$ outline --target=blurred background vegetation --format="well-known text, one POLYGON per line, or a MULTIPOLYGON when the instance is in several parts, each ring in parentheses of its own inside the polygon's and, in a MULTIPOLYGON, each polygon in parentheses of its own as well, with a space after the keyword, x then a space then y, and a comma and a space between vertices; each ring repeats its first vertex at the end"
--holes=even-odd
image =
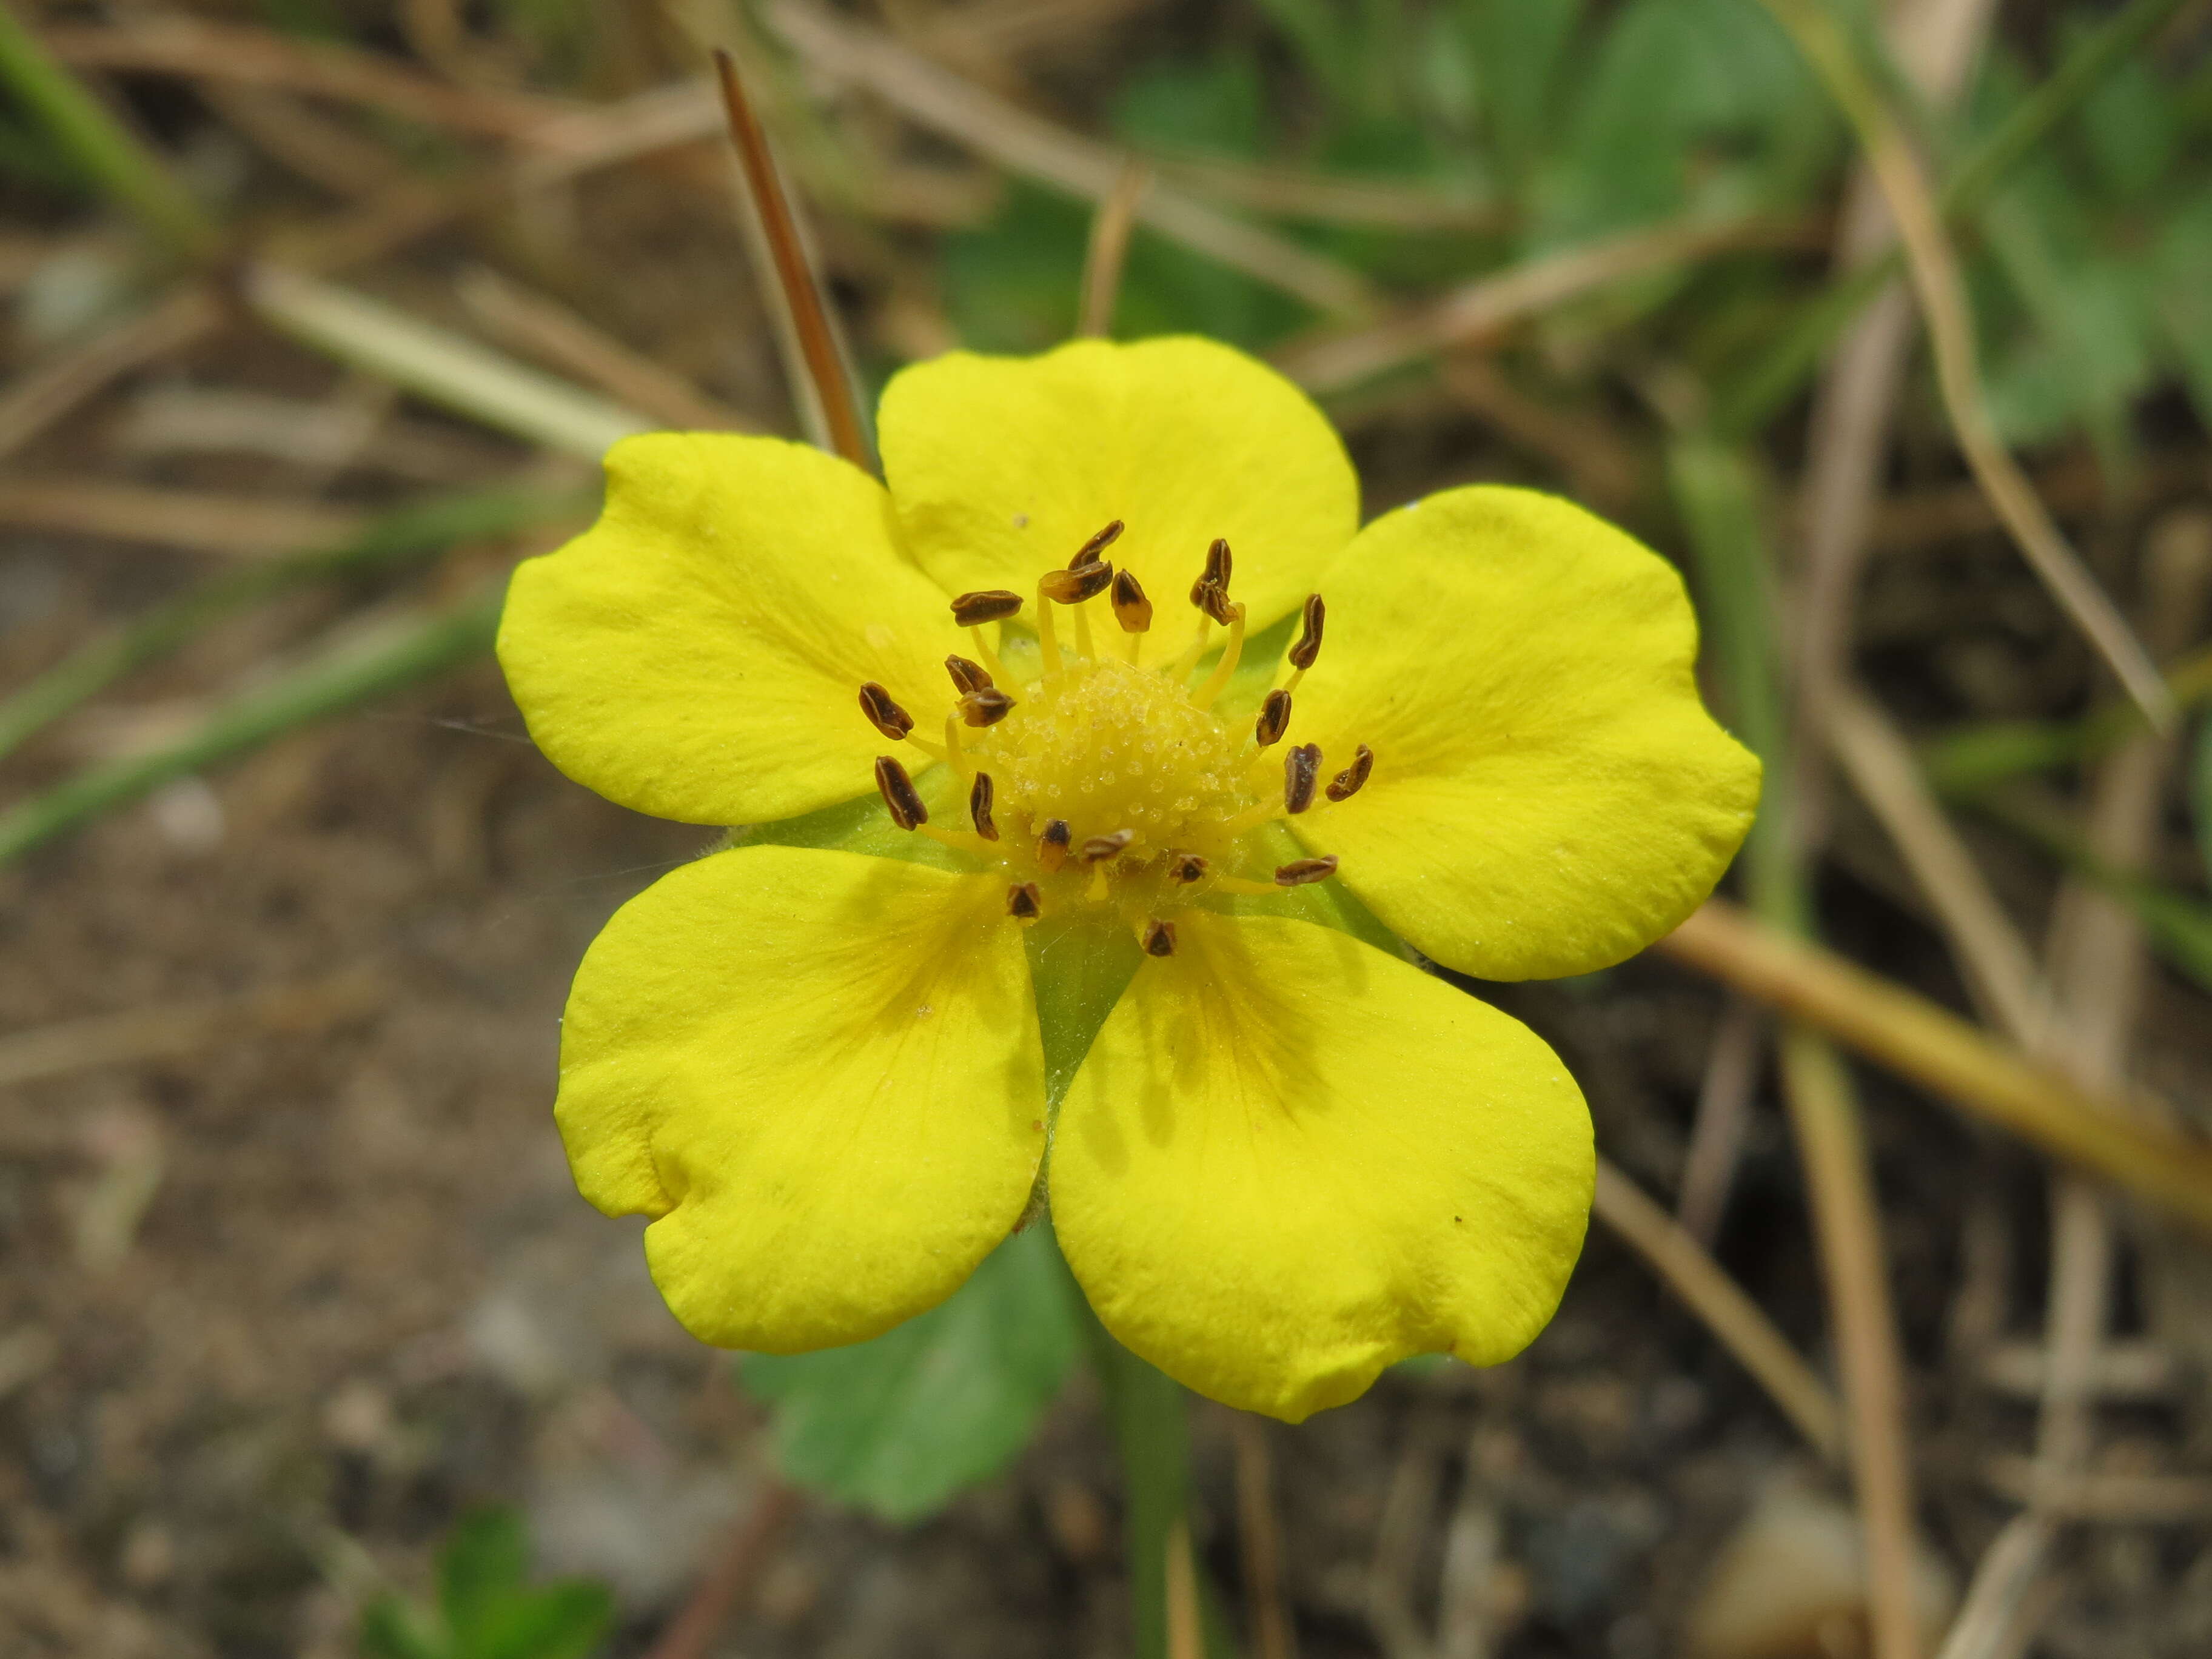
POLYGON ((1610 1169, 1589 1252, 1555 1328, 1510 1367, 1404 1366, 1364 1401, 1292 1431, 1199 1409, 1189 1516, 1216 1652, 1482 1656, 2196 1656, 2212 1644, 2212 1279, 2203 1249, 2212 1055, 2212 742, 2194 711, 2212 689, 2212 4, 2190 0, 203 0, 9 1, 0 15, 0 1646, 27 1654, 838 1655, 1129 1651, 1129 1580, 1108 1407, 1038 1245, 1015 1241, 948 1307, 860 1351, 734 1368, 677 1333, 643 1281, 634 1236, 574 1199, 545 1114, 565 975, 611 908, 695 845, 567 787, 531 750, 487 658, 505 570, 589 519, 605 445, 655 426, 811 434, 817 416, 728 156, 706 52, 735 53, 790 177, 865 402, 902 363, 956 347, 1034 352, 1093 322, 1121 337, 1201 331, 1268 356, 1315 394, 1351 442, 1374 512, 1474 479, 1556 489, 1622 522, 1685 568, 1706 627, 1708 696, 1769 763, 1768 809, 1715 930, 1566 987, 1476 987, 1539 1028, 1584 1080, 1610 1169))

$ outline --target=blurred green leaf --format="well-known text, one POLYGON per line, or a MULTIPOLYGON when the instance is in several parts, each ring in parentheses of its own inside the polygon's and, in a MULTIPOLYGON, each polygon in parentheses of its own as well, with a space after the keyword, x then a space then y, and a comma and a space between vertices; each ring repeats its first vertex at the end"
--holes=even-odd
POLYGON ((369 1659, 447 1659, 448 1648, 423 1628, 416 1615, 396 1597, 379 1597, 364 1610, 359 1644, 369 1659))
MULTIPOLYGON (((2142 54, 2134 55, 2114 66, 2083 101, 2078 118, 2087 148, 2105 191, 2124 201, 2140 200, 2165 176, 2176 156, 2180 126, 2171 89, 2142 54)), ((2079 26, 2069 31, 2076 45, 2092 33, 2086 19, 2078 19, 2079 26)))
POLYGON ((2180 205, 2166 220, 2152 250, 2149 261, 2157 317, 2168 345, 2176 354, 2200 421, 2212 428, 2212 186, 2207 186, 2180 205))
POLYGON ((463 1638, 468 1637, 495 1609, 510 1599, 524 1583, 528 1571, 528 1540, 521 1516, 509 1509, 492 1509, 467 1515, 455 1526, 441 1553, 438 1567, 440 1610, 449 1630, 463 1638))
POLYGON ((748 1355, 740 1373, 745 1389, 773 1407, 778 1466, 792 1480, 895 1521, 910 1521, 936 1511, 958 1491, 995 1473, 1022 1448, 1077 1353, 1081 1336, 1050 1234, 1041 1225, 1006 1240, 948 1301, 868 1343, 797 1356, 748 1355))
POLYGON ((539 1588, 528 1584, 529 1550, 526 1522, 514 1509, 496 1508, 471 1512, 457 1523, 439 1553, 437 1612, 434 1620, 392 1595, 379 1598, 364 1611, 360 1644, 370 1659, 581 1659, 600 1643, 613 1617, 613 1599, 605 1585, 585 1580, 565 1580, 539 1588))
POLYGON ((582 1581, 568 1581, 538 1590, 514 1590, 496 1604, 487 1607, 457 1645, 455 1659, 581 1659, 599 1644, 613 1618, 613 1599, 605 1585, 582 1581))
POLYGON ((1487 131, 1503 170, 1516 181, 1523 180, 1546 148, 1558 122, 1561 104, 1559 84, 1568 47, 1584 14, 1584 0, 1460 0, 1452 14, 1470 47, 1488 120, 1487 131))

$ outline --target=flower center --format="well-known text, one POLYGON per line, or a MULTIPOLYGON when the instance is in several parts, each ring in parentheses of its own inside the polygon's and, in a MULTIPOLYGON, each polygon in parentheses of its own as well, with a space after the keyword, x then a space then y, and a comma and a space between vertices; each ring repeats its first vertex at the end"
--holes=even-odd
POLYGON ((1008 913, 1026 922, 1060 907, 1115 908, 1152 955, 1173 953, 1175 912, 1211 892, 1271 893, 1333 875, 1334 858, 1296 859, 1263 882, 1239 875, 1251 834, 1273 819, 1346 801, 1367 781, 1374 755, 1364 744, 1323 790, 1319 746, 1296 744, 1277 759, 1266 753, 1286 736, 1297 685, 1318 656, 1326 611, 1319 594, 1305 601, 1302 628, 1249 729, 1217 715, 1213 707, 1239 666, 1245 640, 1245 608, 1229 599, 1232 558, 1226 541, 1214 542, 1189 596, 1199 614, 1195 635, 1181 652, 1156 665, 1143 661, 1153 609, 1131 572, 1115 570, 1102 556, 1123 528, 1116 520, 1079 550, 1067 568, 1047 572, 1037 585, 1035 615, 1041 674, 1017 687, 983 633, 1025 608, 1022 596, 1004 590, 963 594, 951 604, 956 622, 969 628, 978 661, 955 655, 945 663, 957 694, 939 744, 914 735, 915 720, 872 681, 860 688, 861 710, 881 733, 949 765, 969 786, 969 829, 934 825, 906 767, 888 755, 876 762, 877 782, 894 821, 985 860, 1009 876, 1008 913), (1101 649, 1091 609, 1103 597, 1121 637, 1101 649), (1216 624, 1226 630, 1219 656, 1200 673, 1216 624), (1073 641, 1063 642, 1056 611, 1073 620, 1073 641))

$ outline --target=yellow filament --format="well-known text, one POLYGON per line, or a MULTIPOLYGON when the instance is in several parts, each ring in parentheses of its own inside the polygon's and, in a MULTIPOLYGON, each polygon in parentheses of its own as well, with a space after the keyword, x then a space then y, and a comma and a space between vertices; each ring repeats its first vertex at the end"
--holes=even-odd
POLYGON ((1285 804, 1279 798, 1261 801, 1229 818, 1222 827, 1230 835, 1238 834, 1284 815, 1286 810, 1285 804))
POLYGON ((1279 884, 1234 877, 1221 877, 1212 883, 1212 890, 1222 893, 1251 896, 1275 896, 1285 890, 1279 884))
POLYGON ((1294 694, 1303 679, 1307 671, 1302 668, 1294 670, 1282 688, 1287 694, 1294 694))
POLYGON ((1085 661, 1096 659, 1096 653, 1091 632, 1088 600, 1073 606, 1075 624, 1077 655, 1085 661))
POLYGON ((1111 860, 1101 860, 1093 863, 1091 878, 1085 897, 1091 902, 1103 902, 1109 895, 1109 885, 1107 866, 1111 860))
POLYGON ((1037 592, 1037 631, 1044 674, 1048 678, 1061 672, 1064 662, 1058 641, 1053 612, 1053 603, 1047 596, 1041 580, 1037 592))
POLYGON ((1183 679, 1188 676, 1203 653, 1209 637, 1212 623, 1210 616, 1201 611, 1194 639, 1176 660, 1170 672, 1172 678, 1183 679))
POLYGON ((1201 709, 1209 709, 1229 683, 1239 663, 1245 636, 1245 606, 1239 605, 1232 609, 1227 640, 1219 659, 1210 676, 1194 695, 1192 700, 1194 706, 1201 709))
POLYGON ((993 648, 988 645, 982 625, 973 625, 969 630, 977 659, 992 676, 994 683, 1003 685, 1006 678, 1003 665, 993 648))
POLYGON ((975 769, 964 755, 959 735, 961 719, 957 706, 955 711, 946 716, 945 751, 942 757, 963 778, 972 781, 975 769))
POLYGON ((1126 653, 1127 660, 1133 667, 1139 664, 1141 647, 1145 635, 1144 632, 1130 632, 1126 635, 1126 653))
POLYGON ((916 826, 917 830, 945 846, 969 852, 979 852, 984 845, 981 838, 972 831, 945 829, 932 823, 924 823, 916 826))
POLYGON ((910 733, 902 740, 939 763, 946 760, 946 753, 944 748, 933 742, 916 737, 910 733))

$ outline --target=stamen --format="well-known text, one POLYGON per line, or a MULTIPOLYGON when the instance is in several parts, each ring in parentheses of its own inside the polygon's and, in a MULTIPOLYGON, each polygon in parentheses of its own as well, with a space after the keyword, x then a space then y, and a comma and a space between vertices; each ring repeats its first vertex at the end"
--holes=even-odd
POLYGON ((1147 921, 1140 935, 1142 947, 1146 955, 1158 957, 1172 956, 1176 949, 1176 930, 1173 922, 1159 919, 1152 919, 1147 921))
POLYGON ((981 626, 978 625, 970 629, 971 639, 978 658, 994 679, 1006 678, 1005 671, 997 655, 986 641, 981 626))
POLYGON ((957 690, 964 695, 991 687, 994 682, 992 674, 977 663, 952 653, 945 659, 945 665, 957 690))
POLYGON ((1128 847, 1134 839, 1134 832, 1128 829, 1121 829, 1109 834, 1087 838, 1079 849, 1079 855, 1085 862, 1093 864, 1116 857, 1128 847))
POLYGON ((1199 590, 1209 586, 1218 588, 1224 597, 1228 591, 1233 563, 1230 545, 1225 538, 1217 538, 1210 544, 1202 575, 1194 586, 1190 602, 1203 608, 1199 590))
POLYGON ((1040 837, 1036 856, 1040 868, 1048 872, 1058 872, 1065 863, 1072 837, 1071 827, 1066 819, 1054 818, 1048 821, 1040 837))
POLYGON ((860 703, 865 715, 879 732, 893 741, 903 741, 913 729, 914 722, 910 715, 890 696, 886 689, 878 683, 866 682, 860 689, 860 703))
POLYGON ((958 700, 957 706, 961 718, 969 726, 980 728, 992 726, 1005 719, 1016 705, 1016 699, 992 685, 971 691, 958 700))
POLYGON ((1267 694, 1255 724, 1255 737, 1258 749, 1263 750, 1279 741, 1285 732, 1292 711, 1292 699, 1288 692, 1276 689, 1267 694))
POLYGON ((894 822, 902 829, 912 831, 928 820, 927 810, 908 773, 896 759, 888 757, 878 757, 874 763, 875 779, 894 822))
POLYGON ((1225 625, 1229 624, 1237 607, 1229 599, 1226 587, 1202 577, 1193 589, 1192 602, 1212 621, 1225 625))
POLYGON ((953 710, 946 715, 945 725, 945 747, 944 758, 962 778, 972 777, 975 769, 966 757, 960 738, 960 710, 957 703, 953 710))
POLYGON ((1036 883, 1022 883, 1012 885, 1009 890, 1006 908, 1008 915, 1024 922, 1035 921, 1042 914, 1041 893, 1036 883))
POLYGON ((1077 569, 1100 558, 1105 550, 1119 538, 1124 529, 1123 520, 1116 520, 1110 522, 1085 542, 1068 562, 1068 569, 1077 569))
POLYGON ((995 791, 993 779, 988 773, 979 771, 975 776, 969 793, 969 812, 975 832, 986 841, 995 842, 1000 838, 992 816, 995 791))
POLYGON ((1239 604, 1229 606, 1228 618, 1229 635, 1220 657, 1208 678, 1193 696, 1192 701, 1196 708, 1209 709, 1228 684, 1239 663, 1245 637, 1246 607, 1239 604))
POLYGON ((1322 754, 1318 744, 1309 744, 1295 746, 1286 753, 1284 766, 1285 781, 1284 797, 1285 808, 1291 815, 1304 812, 1313 803, 1322 754))
POLYGON ((1208 860, 1200 854, 1187 854, 1177 856, 1170 866, 1169 879, 1178 884, 1188 885, 1204 878, 1210 867, 1208 860))
POLYGON ((1078 605, 1107 590, 1113 580, 1114 567, 1103 562, 1096 561, 1068 569, 1048 572, 1040 581, 1040 593, 1046 599, 1060 605, 1078 605))
POLYGON ((1024 602, 1020 595, 1006 590, 983 590, 963 593, 951 600, 951 611, 956 624, 965 627, 979 627, 983 624, 1012 617, 1021 611, 1024 602))
POLYGON ((1139 636, 1149 629, 1152 616, 1152 605, 1133 572, 1124 568, 1116 571, 1112 582, 1110 604, 1119 624, 1125 633, 1139 636))
POLYGON ((1277 884, 1286 888, 1321 882, 1334 874, 1340 860, 1334 855, 1297 860, 1277 868, 1274 879, 1277 884))
POLYGON ((1356 793, 1369 778, 1374 762, 1373 751, 1368 745, 1362 744, 1357 746, 1353 763, 1339 773, 1328 787, 1325 793, 1329 802, 1340 802, 1356 793))
POLYGON ((1284 683, 1284 690, 1295 694, 1307 672, 1316 659, 1322 643, 1327 609, 1320 594, 1310 594, 1302 607, 1301 634, 1285 655, 1293 671, 1284 683))
POLYGON ((1303 607, 1301 635, 1286 654, 1293 667, 1300 674, 1313 666, 1322 645, 1326 613, 1326 608, 1322 595, 1315 593, 1308 596, 1303 607))

